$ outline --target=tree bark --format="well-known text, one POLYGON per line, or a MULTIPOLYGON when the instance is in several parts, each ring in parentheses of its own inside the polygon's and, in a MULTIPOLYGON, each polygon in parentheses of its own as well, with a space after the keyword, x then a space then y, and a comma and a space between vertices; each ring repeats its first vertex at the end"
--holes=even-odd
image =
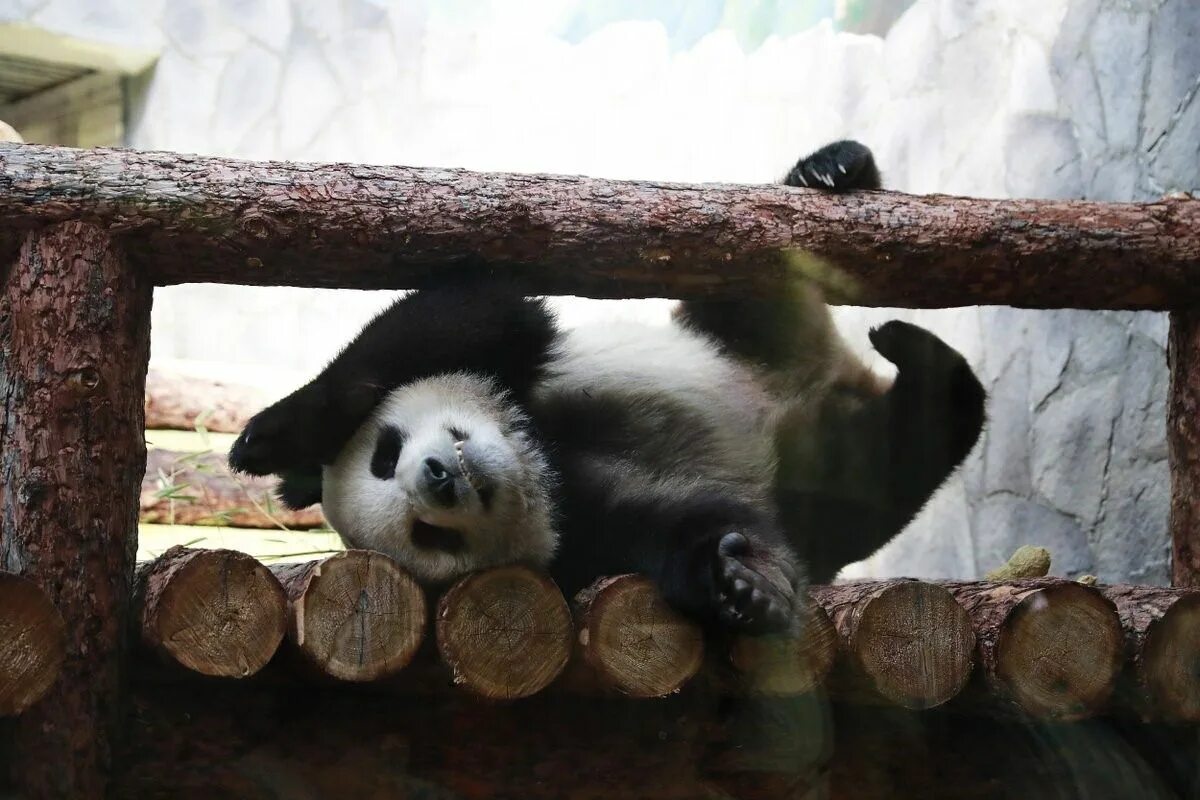
POLYGON ((1115 604, 1125 632, 1129 706, 1144 718, 1191 722, 1200 721, 1200 591, 1138 586, 1114 585, 1104 589, 1105 596, 1115 604))
POLYGON ((143 435, 143 404, 152 286, 136 269, 127 269, 121 253, 98 227, 80 222, 68 222, 29 234, 21 248, 19 263, 5 267, 0 308, 0 568, 22 574, 44 588, 63 616, 69 636, 62 676, 42 701, 18 719, 11 769, 19 797, 96 798, 103 796, 120 709, 118 692, 124 659, 124 638, 136 546, 137 496, 146 456, 143 435))
POLYGON ((20 714, 39 700, 55 682, 60 674, 66 651, 66 630, 62 616, 44 591, 30 580, 8 573, 0 573, 0 716, 20 714))
POLYGON ((1046 578, 1022 580, 1004 584, 981 582, 944 584, 968 612, 978 643, 978 666, 992 693, 1002 700, 1014 703, 1032 716, 1061 720, 1078 720, 1104 709, 1116 684, 1123 663, 1124 635, 1114 605, 1094 588, 1066 580, 1046 578))
POLYGON ((854 670, 875 693, 900 706, 912 709, 932 708, 950 700, 964 688, 974 665, 975 636, 965 611, 944 587, 920 581, 899 580, 880 582, 859 582, 812 588, 813 597, 826 611, 837 629, 854 670))
POLYGON ((342 681, 369 682, 392 676, 410 663, 424 637, 427 612, 424 594, 414 580, 393 560, 375 551, 349 550, 318 561, 274 566, 272 570, 281 581, 289 600, 287 637, 289 646, 308 671, 342 681))
POLYGON ((134 617, 142 643, 166 661, 206 676, 244 678, 254 674, 269 662, 281 642, 286 628, 287 598, 272 572, 249 555, 229 550, 200 550, 175 546, 156 559, 139 566, 135 582, 136 613, 134 617))
POLYGON ((485 256, 493 273, 528 286, 532 293, 619 297, 725 295, 736 293, 772 295, 786 267, 780 249, 800 249, 826 260, 843 273, 830 277, 826 265, 801 261, 798 266, 843 288, 843 295, 832 299, 862 305, 921 307, 997 304, 1039 308, 1166 309, 1200 303, 1200 201, 1173 197, 1146 204, 973 199, 866 192, 840 196, 776 186, 690 185, 396 167, 260 163, 166 153, 0 145, 0 235, 81 216, 111 227, 157 285, 196 281, 364 288, 411 288, 442 281, 466 257, 485 256))
POLYGON ((274 499, 275 479, 232 474, 224 455, 208 454, 186 454, 167 450, 153 449, 148 453, 146 471, 141 484, 139 520, 144 523, 183 525, 224 525, 230 527, 308 529, 324 526, 324 519, 319 505, 299 510, 288 509, 274 499))
POLYGON ((145 404, 146 429, 195 430, 198 426, 213 432, 239 433, 253 415, 270 403, 270 399, 252 388, 218 381, 207 380, 150 369, 147 378, 145 404))
POLYGON ((573 602, 579 655, 602 685, 632 697, 661 697, 676 692, 699 671, 704 659, 704 641, 699 627, 668 606, 650 579, 640 575, 623 575, 600 579, 579 593, 573 602))
POLYGON ((524 567, 510 566, 477 572, 464 577, 447 590, 438 603, 436 619, 437 645, 442 658, 451 670, 455 683, 483 698, 508 700, 526 697, 541 691, 563 672, 571 655, 573 631, 570 611, 558 587, 547 576, 524 567))
POLYGON ((1200 308, 1174 311, 1170 316, 1168 359, 1170 374, 1167 427, 1168 458, 1172 492, 1169 523, 1172 537, 1172 584, 1177 587, 1200 588, 1200 308))

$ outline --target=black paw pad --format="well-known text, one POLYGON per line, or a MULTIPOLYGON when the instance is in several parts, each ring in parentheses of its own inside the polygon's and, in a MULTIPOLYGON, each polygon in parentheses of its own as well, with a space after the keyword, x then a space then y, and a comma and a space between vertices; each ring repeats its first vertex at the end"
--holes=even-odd
POLYGON ((732 532, 723 536, 718 543, 715 574, 716 598, 718 619, 729 628, 750 633, 765 633, 785 630, 793 624, 793 591, 790 585, 795 579, 794 573, 789 575, 790 565, 777 565, 788 585, 784 585, 778 580, 773 582, 760 572, 750 566, 750 543, 742 533, 732 532))

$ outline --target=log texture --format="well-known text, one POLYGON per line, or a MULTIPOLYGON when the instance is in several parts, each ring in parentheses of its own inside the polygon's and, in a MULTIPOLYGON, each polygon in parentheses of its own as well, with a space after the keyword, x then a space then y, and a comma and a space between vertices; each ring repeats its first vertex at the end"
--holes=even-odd
POLYGON ((262 163, 164 153, 0 144, 0 236, 68 219, 86 218, 109 227, 157 284, 204 281, 248 284, 407 289, 434 283, 465 257, 482 255, 494 261, 495 273, 542 294, 637 297, 773 292, 782 269, 781 248, 800 248, 827 260, 862 285, 842 299, 860 305, 926 307, 995 304, 1042 308, 1163 309, 1200 302, 1200 201, 1171 197, 1149 204, 974 199, 880 193, 835 196, 784 187, 673 184, 396 167, 262 163))
POLYGON ((1170 382, 1167 416, 1168 460, 1171 478, 1170 528, 1172 539, 1172 584, 1178 587, 1200 588, 1200 308, 1174 311, 1170 316, 1168 351, 1170 382))
POLYGON ((135 555, 138 489, 145 462, 143 407, 152 287, 137 270, 129 269, 104 232, 88 223, 66 222, 30 234, 21 247, 19 263, 4 265, 0 303, 0 568, 24 575, 45 589, 63 616, 69 636, 62 676, 41 701, 18 719, 10 772, 18 797, 102 797, 118 722, 120 674, 124 662, 123 641, 135 555))
POLYGON ((978 666, 994 696, 1011 702, 1035 717, 1060 720, 1079 720, 1105 709, 1117 681, 1123 661, 1124 636, 1115 606, 1095 588, 1070 581, 1048 578, 1023 580, 1005 584, 982 582, 944 584, 968 612, 978 643, 978 666))
POLYGON ((224 455, 183 453, 155 448, 149 451, 140 493, 139 518, 142 523, 180 525, 217 525, 252 528, 310 529, 324 526, 324 519, 319 505, 301 510, 290 510, 274 499, 276 479, 232 474, 224 455))
POLYGON ((1104 595, 1115 604, 1126 635, 1126 669, 1129 679, 1132 705, 1137 712, 1147 718, 1194 722, 1200 721, 1200 591, 1138 586, 1116 585, 1104 588, 1104 595))
POLYGON ((244 678, 254 674, 269 662, 281 642, 286 628, 287 599, 281 586, 269 569, 248 555, 234 551, 190 549, 178 546, 170 548, 154 561, 139 566, 135 580, 136 621, 142 643, 166 661, 205 676, 244 678))
POLYGON ((0 716, 20 714, 40 699, 58 678, 66 653, 66 632, 63 618, 46 593, 32 581, 10 573, 0 573, 0 716))
POLYGON ((579 655, 602 684, 632 697, 660 697, 676 692, 699 671, 704 659, 704 643, 699 627, 667 605, 651 579, 640 575, 624 575, 604 578, 581 591, 573 601, 579 655))
POLYGON ((474 573, 461 579, 443 594, 438 603, 436 619, 436 637, 441 658, 450 669, 455 683, 475 694, 488 699, 508 700, 526 697, 541 691, 563 672, 571 655, 573 632, 570 611, 558 587, 545 575, 521 566, 510 566, 474 573))
POLYGON ((194 430, 198 427, 215 432, 238 433, 253 415, 270 403, 270 398, 250 387, 218 381, 208 380, 151 369, 147 377, 145 401, 145 424, 148 429, 194 430))
POLYGON ((859 582, 812 588, 812 595, 829 615, 837 629, 854 672, 866 679, 871 690, 895 704, 912 709, 932 708, 950 700, 963 689, 972 672, 976 640, 966 613, 944 587, 920 581, 899 580, 881 582, 859 582))
POLYGON ((368 682, 391 676, 408 665, 419 648, 426 629, 427 611, 423 590, 395 561, 378 552, 350 550, 313 562, 274 566, 272 570, 285 588, 289 601, 287 640, 306 670, 341 681, 368 682))
POLYGON ((804 617, 801 637, 771 636, 744 636, 736 638, 730 648, 730 660, 741 676, 741 685, 751 692, 773 695, 797 695, 810 692, 821 686, 834 664, 839 648, 838 632, 826 611, 812 599, 804 607, 804 617))

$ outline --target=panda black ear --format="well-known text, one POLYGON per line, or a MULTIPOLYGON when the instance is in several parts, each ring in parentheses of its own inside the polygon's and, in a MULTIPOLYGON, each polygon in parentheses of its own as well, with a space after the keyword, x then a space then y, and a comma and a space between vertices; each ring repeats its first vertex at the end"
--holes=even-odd
POLYGON ((383 393, 379 387, 367 382, 356 382, 346 386, 339 398, 339 411, 347 417, 357 420, 355 427, 372 412, 382 399, 383 393))

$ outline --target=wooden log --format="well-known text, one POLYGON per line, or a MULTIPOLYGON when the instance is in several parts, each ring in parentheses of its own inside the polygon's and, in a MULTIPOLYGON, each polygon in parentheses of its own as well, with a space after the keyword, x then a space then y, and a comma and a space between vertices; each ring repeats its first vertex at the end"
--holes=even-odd
POLYGON ((398 167, 261 163, 167 153, 0 144, 0 236, 81 215, 112 228, 157 285, 201 281, 249 284, 405 289, 434 284, 466 257, 488 257, 494 274, 528 285, 533 293, 615 297, 665 297, 741 293, 772 295, 785 268, 782 249, 800 249, 832 262, 847 280, 861 279, 863 286, 841 299, 860 305, 926 307, 995 304, 1042 308, 1165 309, 1200 303, 1200 201, 1175 196, 1147 204, 975 199, 865 192, 842 196, 782 187, 674 184, 398 167))
POLYGON ((147 376, 145 400, 145 424, 148 429, 194 430, 198 427, 214 432, 239 433, 250 418, 270 402, 270 398, 251 387, 214 380, 208 380, 151 369, 147 376))
POLYGON ((801 636, 797 638, 782 636, 745 636, 736 638, 730 647, 730 660, 742 677, 742 684, 751 691, 765 694, 796 695, 812 691, 821 685, 833 666, 838 650, 838 632, 826 611, 815 601, 810 600, 804 607, 805 616, 801 636))
POLYGON ((139 519, 142 523, 180 525, 221 525, 230 527, 308 529, 322 527, 325 521, 319 506, 298 510, 288 509, 274 499, 276 479, 232 474, 223 454, 189 454, 155 448, 148 452, 145 473, 141 486, 139 519))
POLYGON ((0 501, 0 568, 26 576, 46 591, 63 617, 69 637, 62 675, 41 701, 16 720, 9 767, 15 794, 24 798, 99 798, 105 791, 114 737, 118 734, 124 627, 127 618, 136 541, 138 487, 145 464, 143 402, 152 287, 139 271, 125 267, 122 254, 97 226, 72 220, 30 233, 21 248, 19 261, 0 270, 0 501))
POLYGON ((1116 585, 1103 588, 1103 593, 1116 606, 1126 637, 1126 665, 1134 708, 1142 717, 1164 720, 1194 722, 1200 721, 1200 591, 1140 586, 1116 585))
POLYGON ((975 636, 966 613, 946 589, 936 584, 911 580, 866 581, 812 588, 812 595, 827 613, 837 629, 852 667, 874 693, 905 708, 922 709, 938 706, 955 697, 966 685, 974 665, 975 636))
POLYGON ((1200 588, 1200 307, 1176 311, 1171 314, 1167 353, 1170 376, 1167 422, 1168 459, 1171 481, 1170 527, 1172 542, 1172 584, 1177 587, 1200 588))
POLYGON ((62 616, 45 591, 32 581, 13 574, 0 572, 0 716, 20 714, 39 700, 57 680, 66 654, 66 629, 62 616))
POLYGON ((978 643, 980 669, 990 689, 1003 700, 1009 701, 1035 717, 1060 720, 1076 720, 1095 714, 1106 706, 1121 670, 1125 637, 1114 605, 1096 589, 1071 581, 1048 578, 1023 580, 1005 584, 970 582, 944 584, 969 613, 978 643))
POLYGON ((428 618, 424 594, 413 578, 389 557, 373 551, 349 550, 317 561, 271 567, 289 598, 287 637, 289 645, 307 670, 342 681, 370 682, 394 675, 410 663, 424 636, 428 618))
POLYGON ((247 554, 229 550, 190 549, 178 546, 170 548, 154 561, 139 565, 135 580, 136 616, 141 642, 167 662, 206 676, 243 678, 254 674, 269 662, 279 646, 286 628, 287 599, 281 585, 269 569, 247 554))
POLYGON ((571 655, 573 632, 570 611, 558 587, 545 575, 522 566, 507 566, 466 575, 448 589, 439 600, 436 617, 436 636, 439 651, 444 662, 450 669, 455 683, 484 698, 500 700, 516 699, 536 694, 561 674, 571 655))
POLYGON ((632 697, 661 697, 676 692, 698 672, 704 661, 703 636, 698 626, 667 605, 652 580, 644 576, 631 574, 602 578, 578 593, 573 602, 579 656, 601 685, 632 697))

